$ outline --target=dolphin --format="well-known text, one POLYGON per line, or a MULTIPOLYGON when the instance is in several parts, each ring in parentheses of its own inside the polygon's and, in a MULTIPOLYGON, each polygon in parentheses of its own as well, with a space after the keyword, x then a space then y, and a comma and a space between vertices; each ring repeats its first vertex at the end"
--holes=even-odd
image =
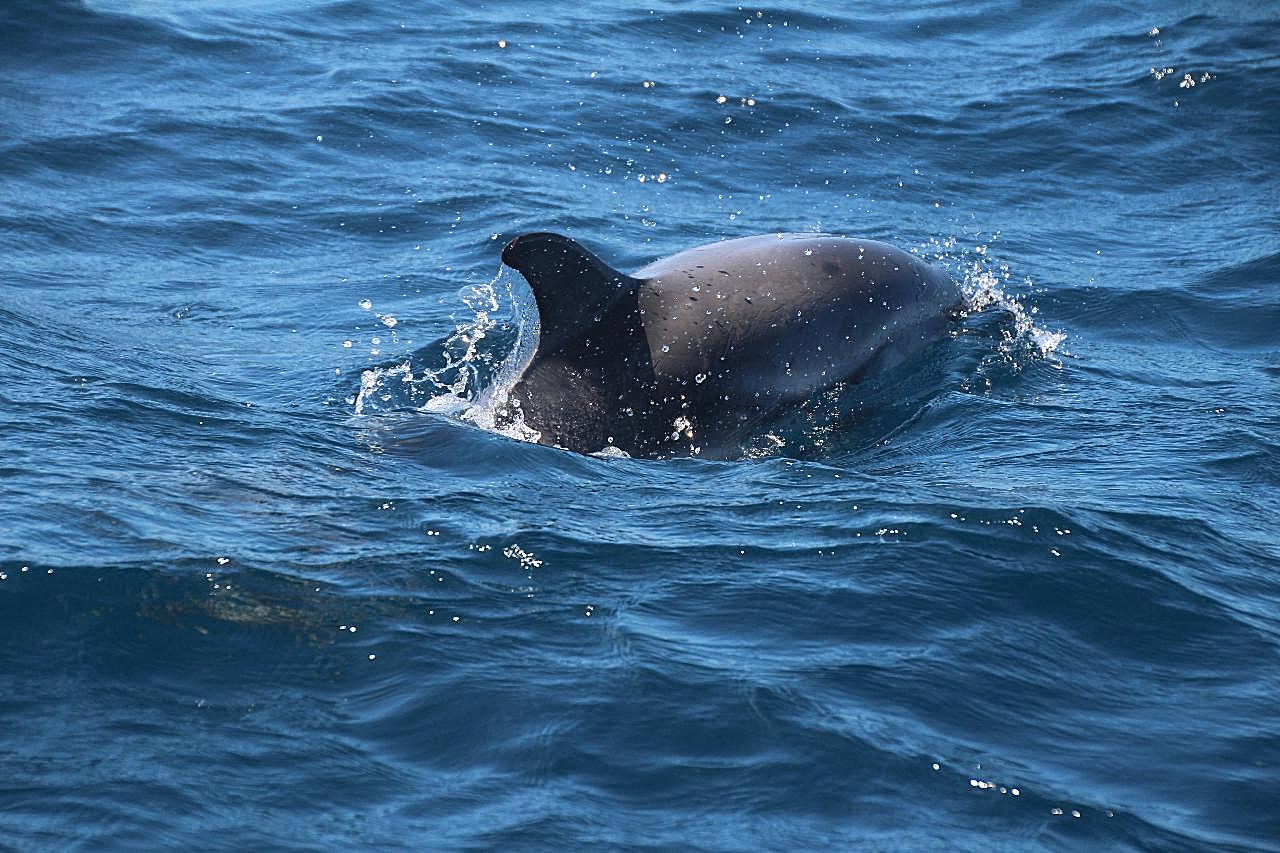
POLYGON ((785 233, 737 238, 695 247, 655 261, 629 275, 618 271, 569 237, 541 232, 517 236, 504 247, 501 260, 528 280, 539 314, 538 343, 508 394, 498 420, 522 423, 539 434, 538 442, 585 454, 615 448, 632 456, 653 457, 725 453, 786 408, 836 384, 856 382, 904 363, 944 335, 962 300, 951 277, 894 246, 872 240, 805 233, 785 233))

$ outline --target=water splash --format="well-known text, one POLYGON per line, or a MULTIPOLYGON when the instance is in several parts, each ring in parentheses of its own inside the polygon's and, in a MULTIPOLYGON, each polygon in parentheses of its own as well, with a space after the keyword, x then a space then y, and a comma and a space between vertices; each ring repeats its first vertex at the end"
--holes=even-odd
MULTIPOLYGON (((1000 353, 1013 358, 1022 352, 1035 358, 1051 358, 1058 352, 1066 353, 1061 346, 1068 339, 1065 333, 1049 329, 1037 321, 1038 308, 1026 304, 1025 297, 1014 292, 1014 275, 1008 263, 994 259, 989 253, 989 244, 1000 237, 996 233, 985 243, 979 243, 969 250, 958 249, 959 241, 954 237, 931 242, 929 249, 933 261, 951 270, 960 281, 960 291, 964 302, 963 315, 970 316, 994 309, 1001 311, 1011 319, 1011 325, 1001 330, 1000 353)), ((1031 278, 1025 277, 1020 282, 1028 291, 1035 285, 1031 278)))
POLYGON ((1037 323, 1035 317, 1039 310, 1033 306, 1027 308, 1020 299, 1005 289, 1004 285, 1011 278, 1007 264, 1002 264, 996 269, 984 267, 981 261, 973 261, 966 272, 961 287, 966 312, 971 314, 994 308, 1004 311, 1012 320, 1012 328, 1002 330, 1002 351, 1011 354, 1021 344, 1030 344, 1041 357, 1051 357, 1068 338, 1065 333, 1047 329, 1037 323))
POLYGON ((354 406, 354 414, 358 416, 365 414, 367 406, 376 405, 376 400, 385 403, 391 402, 394 396, 388 389, 388 383, 396 378, 405 383, 412 383, 414 379, 410 362, 406 361, 393 367, 379 367, 364 370, 361 375, 361 385, 354 397, 347 399, 354 406))
MULTIPOLYGON (((540 334, 540 323, 531 293, 513 287, 514 275, 503 267, 482 295, 488 300, 483 307, 467 302, 476 312, 474 326, 480 328, 478 340, 493 323, 490 319, 490 312, 497 312, 502 306, 498 293, 505 295, 514 327, 515 338, 505 355, 495 361, 491 358, 485 363, 492 368, 481 373, 467 367, 466 374, 471 377, 474 394, 466 398, 470 401, 459 413, 460 418, 484 429, 526 442, 537 442, 541 434, 526 424, 518 402, 510 399, 510 391, 534 356, 540 334), (516 293, 524 293, 528 298, 519 298, 516 293)), ((472 346, 465 357, 473 363, 478 359, 487 358, 472 346)), ((464 326, 459 326, 458 333, 464 333, 464 326)))
POLYGON ((446 338, 410 356, 397 364, 377 366, 362 371, 360 389, 348 400, 357 416, 381 412, 411 410, 451 416, 494 432, 525 441, 536 441, 540 434, 525 425, 518 404, 510 400, 509 392, 535 351, 540 327, 530 294, 526 299, 510 271, 502 267, 490 282, 464 287, 458 297, 469 312, 455 322, 455 330, 446 338))

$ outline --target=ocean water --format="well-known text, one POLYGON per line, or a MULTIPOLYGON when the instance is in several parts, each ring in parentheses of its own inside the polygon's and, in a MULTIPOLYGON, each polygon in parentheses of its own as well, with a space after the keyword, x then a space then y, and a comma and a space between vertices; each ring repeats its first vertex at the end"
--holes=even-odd
POLYGON ((4 0, 0 27, 0 847, 20 850, 434 848, 1280 849, 1280 7, 1273 3, 963 3, 731 4, 254 2, 243 0, 4 0), (975 309, 931 355, 873 388, 849 389, 735 458, 647 460, 570 454, 487 429, 485 396, 532 322, 518 276, 498 262, 505 240, 531 229, 565 232, 624 270, 703 242, 775 231, 819 231, 888 240, 952 271, 975 309))

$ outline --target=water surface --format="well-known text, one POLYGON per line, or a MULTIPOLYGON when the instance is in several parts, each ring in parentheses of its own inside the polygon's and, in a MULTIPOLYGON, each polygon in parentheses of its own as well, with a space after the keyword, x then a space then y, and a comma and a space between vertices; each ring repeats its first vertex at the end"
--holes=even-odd
POLYGON ((0 17, 0 722, 0 837, 18 849, 552 846, 1277 849, 1280 836, 1280 441, 1280 29, 1274 4, 849 4, 818 14, 793 5, 432 4, 10 0, 0 17), (864 235, 922 253, 995 304, 964 321, 939 352, 863 408, 852 401, 737 459, 652 461, 572 455, 481 429, 473 400, 522 328, 497 257, 510 236, 548 228, 572 235, 624 270, 706 241, 784 230, 864 235))

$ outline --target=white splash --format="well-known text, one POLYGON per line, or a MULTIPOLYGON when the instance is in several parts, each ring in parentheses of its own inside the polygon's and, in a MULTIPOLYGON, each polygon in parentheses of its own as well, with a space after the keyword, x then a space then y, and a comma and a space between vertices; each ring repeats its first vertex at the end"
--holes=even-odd
POLYGON ((412 368, 408 360, 398 365, 388 368, 372 368, 363 371, 361 375, 361 386, 358 392, 350 401, 354 406, 354 414, 363 415, 366 407, 372 399, 380 399, 385 402, 391 400, 392 396, 386 386, 392 378, 399 377, 402 382, 413 382, 412 368))
MULTIPOLYGON (((486 386, 478 390, 474 399, 459 413, 459 417, 482 428, 524 441, 537 443, 541 434, 526 424, 518 401, 510 400, 511 390, 534 356, 540 334, 540 323, 532 297, 522 300, 516 297, 510 274, 501 269, 498 275, 485 288, 490 311, 497 311, 500 306, 496 286, 505 279, 504 292, 517 328, 517 337, 511 351, 495 372, 486 386)), ((476 325, 487 323, 490 329, 493 323, 485 311, 468 302, 469 307, 476 311, 476 325)))
MULTIPOLYGON (((1008 263, 993 260, 989 254, 989 243, 999 238, 997 233, 986 243, 977 244, 969 251, 957 250, 958 241, 953 237, 943 241, 934 241, 930 249, 936 262, 957 269, 961 278, 960 290, 964 303, 964 314, 975 314, 993 307, 1005 312, 1013 319, 1013 328, 1003 332, 1002 350, 1009 354, 1022 343, 1030 344, 1040 357, 1051 357, 1067 339, 1067 334, 1047 329, 1035 320, 1039 310, 1033 306, 1028 308, 1020 298, 1006 289, 1014 277, 1008 263)), ((1031 281, 1028 277, 1024 282, 1030 286, 1031 281)))
POLYGON ((998 308, 1009 314, 1013 320, 1013 330, 1004 332, 1004 345, 1009 346, 1020 340, 1028 341, 1045 357, 1051 356, 1068 337, 1065 333, 1049 330, 1037 325, 1033 315, 1037 313, 1036 308, 1027 309, 1018 298, 1005 291, 1001 285, 1009 279, 1008 266, 1002 265, 996 271, 985 267, 976 260, 966 272, 961 288, 967 313, 975 313, 990 308, 998 308))
MULTIPOLYGON (((362 371, 360 391, 348 399, 358 417, 382 407, 398 408, 407 401, 421 411, 458 418, 494 432, 525 441, 538 441, 539 433, 525 425, 518 403, 509 399, 510 391, 534 354, 540 329, 532 298, 519 299, 513 287, 514 275, 502 268, 489 283, 466 286, 458 295, 470 314, 457 322, 453 332, 439 347, 444 362, 422 367, 416 374, 411 357, 392 367, 374 367, 362 371), (509 354, 496 353, 483 342, 501 321, 504 311, 514 323, 517 336, 509 354), (394 383, 404 383, 396 391, 394 383)), ((383 324, 394 330, 400 322, 392 315, 378 315, 383 324)))

